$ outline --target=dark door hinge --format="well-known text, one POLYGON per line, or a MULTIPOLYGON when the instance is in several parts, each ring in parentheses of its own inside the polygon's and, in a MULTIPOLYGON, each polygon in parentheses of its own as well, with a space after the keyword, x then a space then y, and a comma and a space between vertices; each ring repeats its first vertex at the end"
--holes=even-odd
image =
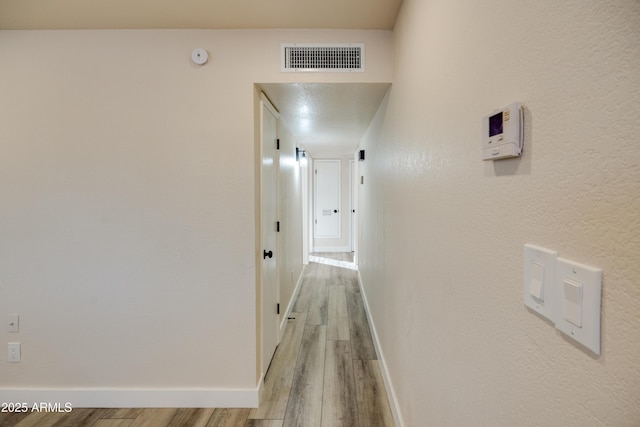
POLYGON ((280 138, 276 139, 276 149, 279 150, 280 150, 280 139, 278 139, 280 138))
POLYGON ((276 221, 276 232, 280 232, 280 221, 276 221))
POLYGON ((277 303, 277 314, 280 314, 280 303, 277 303))

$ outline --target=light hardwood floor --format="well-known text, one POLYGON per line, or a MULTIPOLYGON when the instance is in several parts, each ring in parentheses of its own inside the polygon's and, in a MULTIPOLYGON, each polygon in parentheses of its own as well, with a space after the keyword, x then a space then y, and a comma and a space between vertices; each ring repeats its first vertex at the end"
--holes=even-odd
POLYGON ((321 258, 327 258, 335 260, 353 263, 354 261, 354 252, 314 252, 309 254, 321 258))
POLYGON ((135 427, 143 426, 156 427, 172 426, 205 427, 353 427, 394 426, 393 420, 358 285, 357 271, 311 262, 305 269, 300 291, 295 301, 289 322, 265 379, 259 409, 190 408, 74 409, 69 413, 52 413, 0 414, 0 426, 37 427, 56 426, 135 427))

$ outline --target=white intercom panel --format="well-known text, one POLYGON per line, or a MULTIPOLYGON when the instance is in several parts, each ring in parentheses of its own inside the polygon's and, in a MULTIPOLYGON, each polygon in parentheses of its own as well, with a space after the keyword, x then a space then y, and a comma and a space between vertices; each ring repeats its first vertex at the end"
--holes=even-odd
POLYGON ((505 107, 494 111, 483 118, 482 152, 483 160, 492 160, 517 157, 522 154, 524 135, 524 116, 522 107, 519 102, 515 102, 505 107))

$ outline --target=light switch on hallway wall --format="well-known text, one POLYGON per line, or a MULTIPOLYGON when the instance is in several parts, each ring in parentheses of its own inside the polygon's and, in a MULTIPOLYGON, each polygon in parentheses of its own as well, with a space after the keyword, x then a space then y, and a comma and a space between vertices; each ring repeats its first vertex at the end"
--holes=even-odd
POLYGON ((563 298, 563 318, 576 326, 581 327, 582 325, 582 284, 568 279, 563 281, 564 300, 563 298))
POLYGON ((558 257, 557 264, 555 292, 554 296, 557 300, 555 318, 556 328, 598 355, 600 354, 601 293, 602 289, 602 270, 564 259, 558 257))
POLYGON ((17 314, 9 314, 7 317, 7 331, 11 333, 15 333, 19 332, 19 315, 17 314))
POLYGON ((531 265, 531 277, 529 285, 529 291, 532 296, 536 299, 540 301, 544 301, 544 265, 534 262, 531 265))
POLYGON ((602 273, 599 269, 557 257, 557 252, 525 243, 524 256, 524 302, 526 306, 553 322, 557 329, 595 353, 600 355, 600 333, 602 273))
POLYGON ((524 302, 526 306, 548 319, 553 320, 553 283, 555 272, 555 267, 557 256, 557 252, 525 243, 524 256, 524 302))

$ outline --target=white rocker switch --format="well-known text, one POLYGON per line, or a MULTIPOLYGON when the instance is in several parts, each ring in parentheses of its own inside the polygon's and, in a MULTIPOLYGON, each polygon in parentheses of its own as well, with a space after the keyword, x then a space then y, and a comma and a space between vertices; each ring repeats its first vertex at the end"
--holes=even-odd
POLYGON ((602 270, 562 258, 557 258, 556 275, 556 285, 554 289, 554 297, 556 301, 554 319, 556 328, 597 355, 601 353, 600 337, 601 317, 602 270))
POLYGON ((530 294, 535 298, 541 301, 544 301, 544 266, 540 264, 536 263, 531 263, 531 269, 530 294))
POLYGON ((554 309, 554 301, 558 301, 555 291, 555 274, 556 268, 557 252, 529 244, 524 244, 524 277, 523 296, 525 306, 545 318, 554 321, 555 310, 554 309))
POLYGON ((583 285, 580 283, 566 278, 563 282, 563 291, 564 296, 563 303, 563 317, 569 322, 578 327, 582 327, 582 291, 583 285))

